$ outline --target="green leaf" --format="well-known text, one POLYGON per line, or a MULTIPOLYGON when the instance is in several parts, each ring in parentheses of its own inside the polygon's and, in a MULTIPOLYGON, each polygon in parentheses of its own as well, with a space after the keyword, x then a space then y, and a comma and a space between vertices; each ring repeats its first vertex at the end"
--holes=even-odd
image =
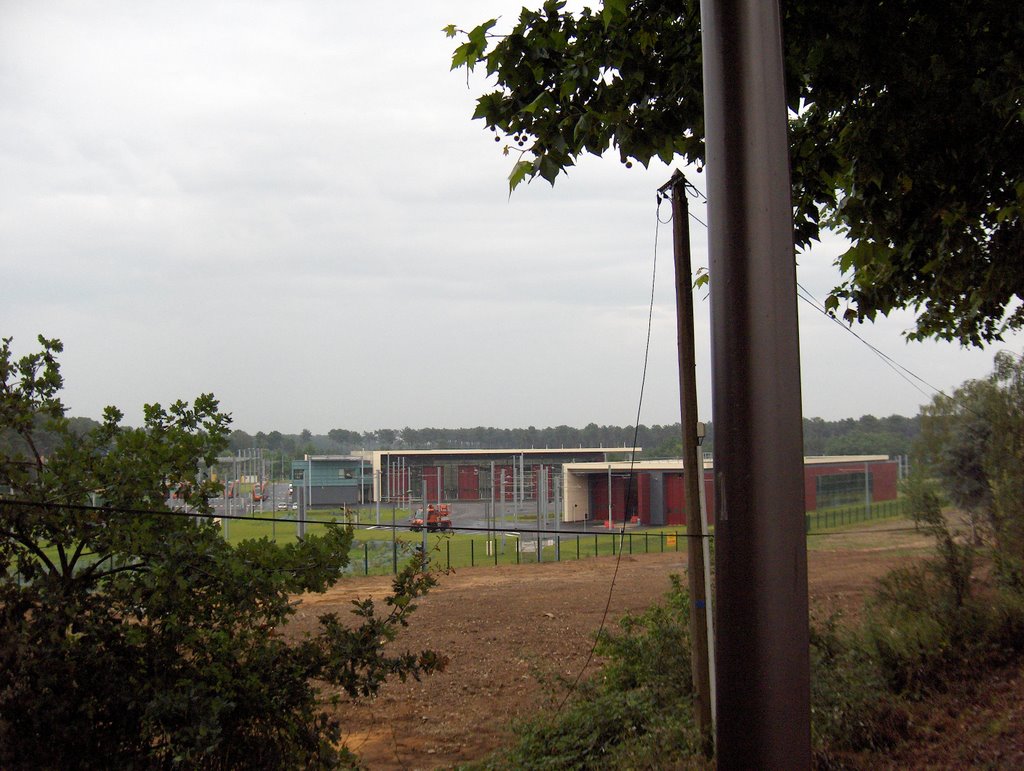
POLYGON ((707 287, 710 282, 710 275, 707 268, 702 267, 697 270, 693 279, 693 283, 692 285, 694 289, 699 289, 707 287))
POLYGON ((626 17, 627 13, 627 0, 604 0, 601 17, 606 30, 613 22, 626 17))
POLYGON ((452 57, 451 71, 465 65, 470 72, 474 69, 477 63, 483 59, 487 48, 487 32, 497 23, 497 19, 492 19, 468 31, 466 41, 457 47, 452 57))
POLYGON ((535 113, 538 109, 542 109, 551 105, 553 100, 550 94, 546 90, 539 95, 529 104, 523 108, 523 111, 529 114, 535 113))
POLYGON ((525 179, 529 176, 532 176, 533 166, 532 162, 520 160, 514 166, 509 176, 509 189, 510 193, 525 179))
POLYGON ((545 154, 539 158, 539 174, 546 180, 553 185, 561 169, 558 163, 553 160, 549 155, 545 154))

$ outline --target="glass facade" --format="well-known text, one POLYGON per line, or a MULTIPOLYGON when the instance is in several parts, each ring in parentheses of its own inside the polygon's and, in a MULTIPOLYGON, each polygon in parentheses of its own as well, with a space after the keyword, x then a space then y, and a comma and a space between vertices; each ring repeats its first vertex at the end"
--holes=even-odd
POLYGON ((859 472, 821 475, 816 477, 817 510, 861 504, 870 503, 871 492, 873 482, 871 473, 859 472))

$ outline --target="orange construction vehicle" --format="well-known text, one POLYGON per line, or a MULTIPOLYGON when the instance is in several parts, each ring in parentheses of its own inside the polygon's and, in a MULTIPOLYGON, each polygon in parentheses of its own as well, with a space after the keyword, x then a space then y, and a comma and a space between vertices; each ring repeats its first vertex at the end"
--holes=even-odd
POLYGON ((410 521, 410 529, 418 533, 425 526, 428 532, 443 531, 448 531, 452 529, 452 523, 450 517, 448 504, 429 504, 426 513, 426 519, 425 524, 422 510, 418 511, 416 515, 410 521))

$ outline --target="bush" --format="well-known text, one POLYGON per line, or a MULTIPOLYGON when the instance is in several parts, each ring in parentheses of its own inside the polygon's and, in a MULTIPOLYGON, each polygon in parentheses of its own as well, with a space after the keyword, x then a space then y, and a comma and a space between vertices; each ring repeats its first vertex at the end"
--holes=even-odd
POLYGON ((905 737, 908 729, 908 716, 900 703, 888 691, 875 663, 856 634, 838 627, 837 617, 833 616, 821 627, 811 626, 811 700, 813 744, 818 765, 827 767, 836 752, 886 749, 905 737))
POLYGON ((294 594, 325 591, 339 580, 353 536, 351 529, 331 525, 297 543, 278 546, 265 539, 227 543, 213 523, 209 499, 221 489, 207 472, 225 445, 229 421, 211 394, 168 406, 144 405, 142 427, 123 426, 123 415, 111 406, 91 429, 75 430, 60 401, 59 342, 40 338, 41 352, 15 358, 5 337, 0 350, 0 768, 321 768, 353 763, 353 756, 340 743, 340 722, 327 712, 326 686, 335 686, 350 696, 375 694, 386 677, 418 677, 443 668, 445 659, 430 651, 401 653, 384 646, 405 626, 418 598, 437 582, 418 557, 396 576, 382 610, 368 600, 354 604, 355 623, 343 623, 331 615, 320 616, 318 628, 297 642, 277 632, 295 615, 294 594), (171 489, 184 493, 190 517, 164 505, 171 489), (45 431, 49 449, 36 439, 37 429, 45 431))
POLYGON ((949 588, 935 562, 895 570, 880 580, 878 591, 868 604, 868 618, 863 631, 866 646, 887 686, 891 692, 918 695, 931 691, 944 689, 949 678, 975 662, 985 643, 985 621, 976 602, 970 598, 954 601, 949 588))
POLYGON ((672 585, 663 605, 653 606, 639 616, 627 615, 619 623, 619 632, 602 631, 598 636, 595 653, 608 659, 599 674, 584 683, 561 708, 516 725, 517 744, 482 764, 483 768, 582 769, 664 767, 666 758, 691 759, 694 766, 707 765, 700 753, 702 740, 693 724, 689 632, 689 598, 678 576, 671 576, 672 585))

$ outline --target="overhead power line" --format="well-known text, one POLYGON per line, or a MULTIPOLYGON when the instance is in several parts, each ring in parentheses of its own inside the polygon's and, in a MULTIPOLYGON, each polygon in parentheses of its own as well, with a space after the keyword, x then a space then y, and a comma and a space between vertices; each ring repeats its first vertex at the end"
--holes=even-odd
MULTIPOLYGON (((43 508, 135 516, 158 516, 190 519, 223 520, 280 524, 297 521, 265 516, 209 513, 204 513, 175 509, 140 509, 121 507, 40 501, 0 497, 0 504, 36 509, 43 508)), ((618 532, 610 531, 603 533, 594 530, 580 531, 551 530, 542 528, 458 526, 452 529, 460 532, 481 533, 496 532, 510 534, 535 534, 610 535, 621 536, 626 527, 619 528, 618 532)), ((329 519, 307 519, 305 525, 328 525, 349 526, 355 529, 374 530, 390 530, 391 526, 372 523, 349 522, 335 518, 329 519)), ((439 536, 448 531, 435 531, 439 536)), ((677 533, 680 538, 687 535, 683 533, 677 533)), ((707 537, 713 538, 713 533, 707 537)))
POLYGON ((824 316, 861 342, 897 374, 922 394, 929 398, 934 394, 946 395, 943 390, 933 385, 888 355, 866 340, 849 326, 838 319, 834 314, 830 312, 804 287, 798 281, 798 297, 824 316), (925 391, 910 379, 911 377, 931 389, 931 394, 925 391))

